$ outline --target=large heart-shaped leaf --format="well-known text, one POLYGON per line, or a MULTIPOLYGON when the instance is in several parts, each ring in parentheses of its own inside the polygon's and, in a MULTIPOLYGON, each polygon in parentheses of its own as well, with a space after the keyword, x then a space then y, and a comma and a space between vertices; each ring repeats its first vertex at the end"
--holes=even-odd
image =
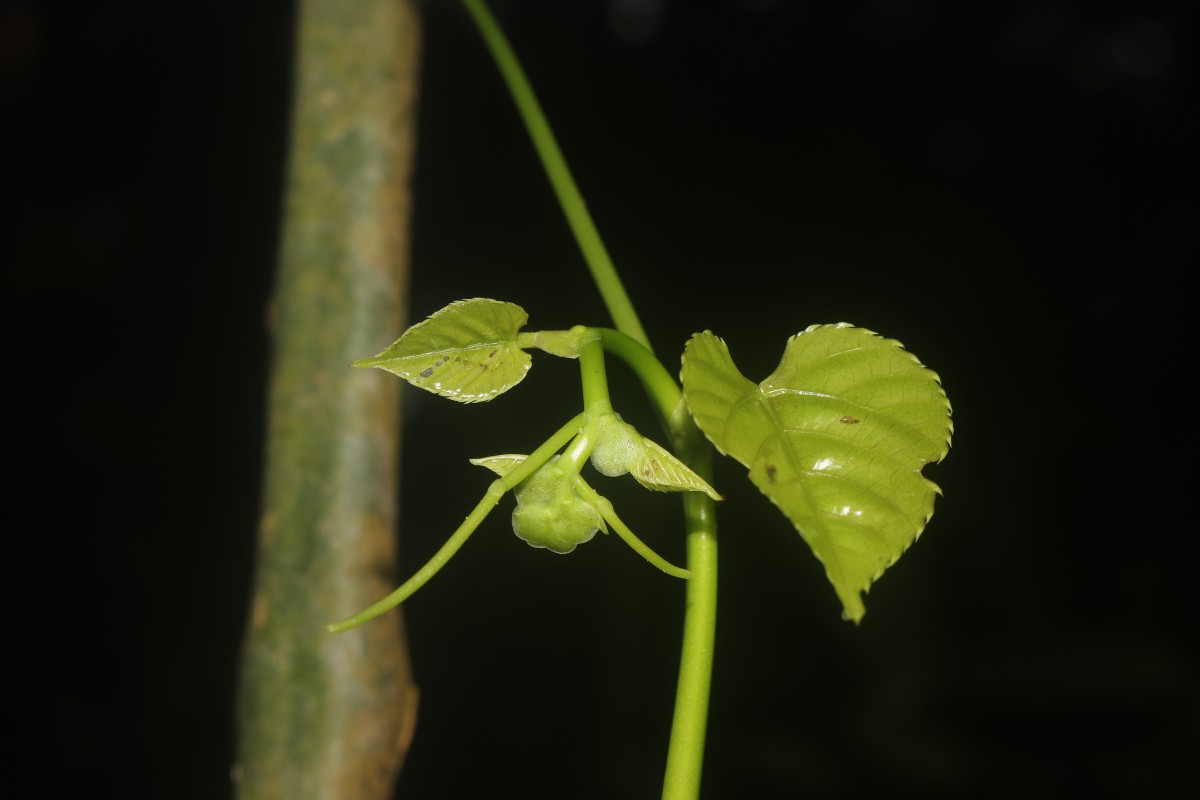
POLYGON ((932 514, 939 488, 920 473, 925 464, 941 460, 948 453, 952 431, 951 408, 937 376, 897 342, 845 323, 812 326, 789 340, 780 365, 758 386, 739 373, 724 342, 709 331, 692 336, 685 349, 681 376, 686 402, 697 424, 717 449, 749 467, 751 481, 786 514, 820 560, 843 605, 845 617, 858 623, 865 612, 861 594, 918 538, 932 514))
POLYGON ((463 403, 487 401, 513 387, 524 378, 531 364, 531 357, 517 345, 519 332, 528 319, 526 312, 515 304, 495 300, 478 298, 454 302, 409 329, 397 340, 378 355, 353 362, 354 367, 377 367, 398 375, 417 387, 463 403))

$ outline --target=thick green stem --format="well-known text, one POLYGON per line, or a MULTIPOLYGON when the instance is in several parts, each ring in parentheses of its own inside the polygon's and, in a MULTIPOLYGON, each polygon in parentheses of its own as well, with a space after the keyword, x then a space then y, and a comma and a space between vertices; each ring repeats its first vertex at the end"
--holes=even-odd
POLYGON ((637 340, 650 350, 650 343, 562 154, 552 131, 519 62, 498 25, 482 0, 462 0, 490 51, 509 90, 590 270, 594 281, 618 329, 637 340))
POLYGON ((399 387, 380 373, 346 373, 346 365, 401 327, 406 303, 410 205, 408 186, 415 149, 415 117, 420 31, 416 5, 408 0, 345 3, 338 0, 306 0, 297 6, 296 55, 285 201, 271 318, 272 338, 263 491, 254 580, 238 679, 236 763, 231 771, 237 800, 381 800, 391 797, 415 722, 417 692, 411 678, 401 616, 336 640, 323 634, 330 608, 358 606, 385 592, 396 558, 399 387))

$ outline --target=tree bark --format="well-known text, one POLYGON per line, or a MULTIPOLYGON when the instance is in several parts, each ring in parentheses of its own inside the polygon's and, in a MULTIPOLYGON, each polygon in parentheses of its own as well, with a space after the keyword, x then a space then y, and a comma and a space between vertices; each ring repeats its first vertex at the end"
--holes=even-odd
POLYGON ((239 800, 384 800, 391 797, 415 722, 416 701, 399 610, 364 627, 334 637, 324 627, 385 595, 395 584, 400 382, 380 371, 349 369, 350 361, 379 351, 403 332, 408 280, 409 230, 420 32, 418 13, 410 0, 302 0, 299 6, 290 151, 279 262, 273 301, 265 472, 256 569, 239 682, 235 792, 239 800))

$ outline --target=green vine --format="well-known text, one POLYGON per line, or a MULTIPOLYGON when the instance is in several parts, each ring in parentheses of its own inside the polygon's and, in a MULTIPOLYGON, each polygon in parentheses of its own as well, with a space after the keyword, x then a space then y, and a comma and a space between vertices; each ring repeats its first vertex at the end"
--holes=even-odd
POLYGON ((438 573, 510 491, 515 497, 513 532, 531 546, 565 554, 610 529, 659 571, 686 581, 681 660, 662 793, 664 800, 695 800, 699 796, 712 677, 717 595, 717 492, 710 484, 715 450, 746 465, 750 480, 784 513, 823 564, 848 619, 859 622, 865 612, 861 595, 915 541, 931 516, 938 487, 920 474, 923 466, 947 455, 952 431, 951 410, 938 378, 898 343, 845 323, 810 326, 790 339, 777 370, 758 384, 739 373, 723 340, 707 331, 693 335, 684 349, 679 383, 656 357, 524 73, 500 29, 481 0, 462 0, 488 47, 510 91, 616 328, 577 327, 563 331, 524 331, 529 316, 515 304, 484 298, 455 301, 408 330, 387 349, 353 366, 386 369, 422 389, 461 403, 486 402, 518 385, 532 365, 529 349, 578 361, 584 407, 529 454, 504 454, 471 459, 498 475, 466 519, 428 563, 386 598, 328 627, 332 633, 352 629, 399 605, 438 573), (649 490, 682 492, 687 554, 687 569, 669 563, 640 540, 582 474, 588 465, 606 479, 628 474, 649 490), (605 356, 622 360, 641 382, 669 438, 670 450, 639 433, 613 409, 609 395, 605 356))

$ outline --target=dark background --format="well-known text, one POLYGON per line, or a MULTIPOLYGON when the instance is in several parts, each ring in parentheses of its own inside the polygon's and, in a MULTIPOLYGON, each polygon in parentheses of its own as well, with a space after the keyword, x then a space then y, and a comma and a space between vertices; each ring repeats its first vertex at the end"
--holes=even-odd
MULTIPOLYGON (((1178 308, 1195 258, 1194 129, 1183 117, 1195 76, 1189 4, 898 0, 828 4, 763 0, 496 2, 492 5, 524 63, 657 350, 670 368, 690 333, 709 328, 726 339, 743 373, 757 382, 773 369, 787 337, 813 323, 847 321, 900 340, 941 376, 954 408, 955 444, 946 462, 925 470, 945 491, 923 539, 873 588, 861 627, 841 622, 836 597, 797 535, 731 462, 718 466, 723 508, 721 606, 705 788, 706 798, 852 797, 866 794, 1164 796, 1193 774, 1200 722, 1192 560, 1195 500, 1176 463, 1188 455, 1191 372, 1178 308)), ((15 688, 18 724, 47 795, 227 798, 233 691, 257 519, 267 344, 263 321, 276 257, 294 6, 275 2, 195 5, 4 3, 0 26, 3 242, 10 385, 10 655, 33 677, 15 688)), ((401 785, 403 797, 657 797, 672 705, 682 590, 613 540, 598 540, 561 560, 516 541, 497 514, 438 578, 404 606, 423 706, 401 785)), ((485 295, 523 304, 535 329, 609 322, 484 46, 456 3, 426 2, 410 321, 455 299, 485 295)), ((527 449, 576 410, 578 381, 570 364, 541 358, 524 386, 486 407, 459 407, 406 388, 402 573, 422 564, 477 498, 489 480, 466 458, 527 449)), ((637 532, 670 557, 682 558, 675 499, 640 496, 619 480, 604 488, 637 532)), ((614 403, 628 419, 653 432, 639 389, 614 365, 614 403)))

